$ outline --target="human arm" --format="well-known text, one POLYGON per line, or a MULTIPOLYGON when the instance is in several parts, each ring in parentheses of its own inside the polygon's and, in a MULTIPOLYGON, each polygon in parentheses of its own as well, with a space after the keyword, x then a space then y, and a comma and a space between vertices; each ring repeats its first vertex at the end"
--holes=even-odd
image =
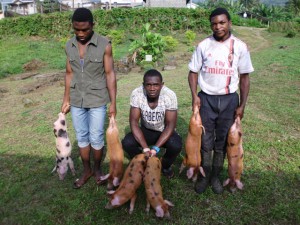
POLYGON ((73 75, 73 72, 70 63, 69 59, 67 56, 66 63, 66 72, 64 80, 65 80, 65 89, 64 93, 63 102, 61 108, 61 112, 65 114, 67 114, 70 110, 70 86, 73 75))
POLYGON ((194 106, 198 106, 200 108, 201 101, 197 94, 197 89, 198 77, 198 73, 192 72, 194 71, 189 71, 188 78, 189 86, 191 91, 192 99, 192 107, 194 110, 194 106))
POLYGON ((140 144, 143 149, 148 148, 148 146, 143 133, 139 125, 139 121, 141 116, 141 112, 140 108, 135 107, 131 107, 130 110, 130 116, 129 121, 131 129, 132 132, 134 137, 139 144, 140 144))
MULTIPOLYGON (((177 110, 166 110, 165 115, 165 127, 159 138, 155 144, 155 146, 159 147, 159 148, 165 144, 169 139, 173 133, 176 127, 177 117, 177 110)), ((153 149, 151 149, 152 156, 156 154, 156 151, 153 149)))
POLYGON ((109 117, 112 116, 116 116, 116 94, 117 90, 116 75, 114 71, 114 66, 112 52, 112 48, 111 44, 110 44, 106 46, 106 47, 104 55, 104 69, 106 74, 106 78, 107 86, 111 103, 110 102, 109 113, 109 117))
POLYGON ((249 91, 250 89, 250 78, 248 73, 244 73, 246 74, 240 74, 240 102, 239 106, 236 110, 235 115, 235 117, 239 116, 240 118, 241 119, 242 119, 244 114, 244 110, 246 105, 247 100, 249 91))

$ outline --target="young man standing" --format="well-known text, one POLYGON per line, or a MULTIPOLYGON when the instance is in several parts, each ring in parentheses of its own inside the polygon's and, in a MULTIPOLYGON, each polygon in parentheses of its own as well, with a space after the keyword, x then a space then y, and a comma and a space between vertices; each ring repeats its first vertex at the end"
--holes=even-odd
POLYGON ((180 152, 182 147, 182 139, 175 130, 177 119, 177 98, 175 93, 164 85, 162 78, 162 76, 159 71, 152 69, 145 73, 143 80, 143 85, 137 88, 132 92, 130 102, 131 107, 130 110, 130 117, 129 121, 132 132, 126 135, 122 142, 123 148, 128 154, 131 159, 136 155, 141 153, 150 151, 150 155, 154 156, 159 152, 161 147, 167 148, 162 160, 162 173, 169 178, 173 178, 174 174, 171 166, 180 152), (141 123, 139 126, 139 120, 141 123))
POLYGON ((219 176, 224 164, 224 158, 226 154, 226 144, 228 132, 235 119, 238 115, 242 120, 250 86, 249 73, 254 71, 251 61, 249 51, 246 44, 231 34, 231 21, 230 16, 227 10, 223 8, 216 8, 211 14, 209 18, 213 34, 199 43, 195 51, 189 64, 190 71, 188 77, 192 98, 192 104, 200 107, 200 113, 205 131, 202 135, 202 144, 201 148, 202 164, 206 177, 201 176, 195 186, 196 193, 203 193, 210 183, 212 185, 212 189, 215 193, 219 194, 223 192, 223 188, 219 176), (201 90, 197 95, 197 84, 199 84, 201 90), (240 87, 240 96, 236 93, 240 87))
POLYGON ((81 177, 74 182, 74 188, 79 188, 86 183, 89 178, 94 175, 96 179, 96 183, 100 185, 101 167, 101 162, 104 149, 104 125, 106 114, 106 106, 110 101, 109 116, 116 115, 116 76, 114 72, 113 65, 112 47, 110 41, 103 37, 93 32, 94 21, 91 11, 85 8, 77 8, 72 17, 72 25, 76 36, 69 40, 66 46, 66 53, 67 57, 66 64, 65 91, 61 111, 64 113, 71 111, 73 126, 75 130, 83 166, 83 173, 81 177), (94 165, 92 170, 90 163, 90 152, 93 151, 94 165))

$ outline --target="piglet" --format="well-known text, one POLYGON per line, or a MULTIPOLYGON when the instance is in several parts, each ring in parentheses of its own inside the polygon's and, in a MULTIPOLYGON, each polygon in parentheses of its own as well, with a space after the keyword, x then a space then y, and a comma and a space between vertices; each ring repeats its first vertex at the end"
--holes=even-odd
POLYGON ((110 199, 107 205, 106 204, 106 209, 110 209, 121 206, 130 200, 130 208, 129 213, 131 214, 133 211, 137 194, 136 196, 136 191, 141 184, 143 179, 145 169, 147 160, 148 158, 149 157, 144 154, 138 154, 132 159, 127 168, 124 175, 122 180, 117 190, 116 191, 112 190, 107 192, 110 196, 110 199))
POLYGON ((109 125, 106 132, 106 137, 108 152, 110 160, 110 165, 109 174, 100 177, 101 180, 107 180, 108 178, 108 184, 107 189, 110 190, 114 188, 115 187, 119 186, 121 178, 123 174, 123 165, 124 155, 121 143, 119 137, 119 133, 116 121, 114 117, 115 116, 111 116, 109 120, 109 125))
POLYGON ((68 170, 68 166, 69 166, 72 172, 73 176, 75 175, 75 171, 73 161, 71 157, 71 151, 72 149, 70 140, 68 136, 67 130, 66 117, 61 111, 58 115, 58 119, 54 122, 54 134, 56 138, 56 165, 52 171, 52 173, 56 170, 59 176, 59 180, 63 180, 68 170))
POLYGON ((170 206, 174 206, 170 201, 166 200, 163 199, 162 189, 161 186, 160 182, 161 176, 161 161, 156 157, 152 157, 148 159, 144 177, 144 182, 147 198, 147 204, 146 211, 149 212, 150 208, 150 204, 152 207, 156 212, 156 216, 161 218, 163 217, 170 218, 169 207, 170 206))
POLYGON ((230 189, 232 192, 236 190, 236 187, 241 190, 243 189, 243 185, 241 181, 241 175, 243 171, 243 157, 242 136, 242 130, 240 117, 236 117, 235 121, 231 127, 228 134, 227 145, 228 170, 229 177, 228 179, 224 181, 223 186, 227 186, 229 184, 230 189))
POLYGON ((202 122, 199 111, 199 107, 195 106, 197 107, 194 107, 192 115, 190 119, 188 134, 186 139, 185 146, 185 150, 186 154, 181 165, 179 173, 181 173, 186 166, 190 169, 187 170, 187 175, 188 179, 191 179, 195 182, 197 179, 198 172, 200 171, 205 178, 205 174, 203 169, 201 166, 201 152, 200 154, 201 147, 201 143, 202 129, 204 129, 203 125, 202 127, 202 122))

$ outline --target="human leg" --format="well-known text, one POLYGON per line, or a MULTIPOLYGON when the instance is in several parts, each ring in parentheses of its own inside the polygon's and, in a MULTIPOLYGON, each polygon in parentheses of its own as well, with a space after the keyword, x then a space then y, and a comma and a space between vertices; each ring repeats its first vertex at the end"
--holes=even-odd
POLYGON ((181 151, 182 149, 182 139, 176 131, 175 130, 169 139, 164 145, 163 147, 167 148, 166 149, 166 151, 163 157, 162 158, 162 164, 163 174, 170 178, 174 176, 174 173, 171 167, 171 166, 174 162, 181 151))
POLYGON ((91 170, 90 161, 90 146, 87 146, 83 148, 80 148, 80 154, 83 165, 83 173, 81 177, 74 182, 74 188, 79 188, 87 182, 89 178, 93 175, 93 171, 91 170))
POLYGON ((122 141, 121 140, 123 150, 127 153, 130 159, 131 159, 136 155, 142 153, 142 151, 139 144, 136 140, 131 132, 124 137, 122 141))
MULTIPOLYGON (((125 152, 129 155, 130 159, 131 159, 136 155, 142 153, 142 150, 140 144, 137 142, 132 133, 128 133, 124 138, 122 141, 122 146, 125 152)), ((153 145, 155 144, 159 137, 161 133, 161 132, 150 130, 144 127, 141 127, 141 130, 143 134, 148 146, 153 145)))
POLYGON ((99 178, 103 175, 102 172, 102 165, 101 165, 103 161, 105 148, 104 145, 100 150, 96 150, 92 148, 94 161, 94 167, 93 169, 95 178, 98 185, 104 184, 107 181, 103 181, 99 178))
POLYGON ((216 122, 216 134, 215 147, 213 157, 212 170, 211 183, 213 192, 220 195, 223 191, 223 187, 222 183, 220 179, 220 174, 223 169, 224 160, 226 153, 226 148, 228 132, 230 128, 234 121, 235 108, 236 109, 239 101, 238 99, 238 95, 236 93, 232 94, 223 96, 219 96, 221 104, 220 105, 218 118, 216 122))
POLYGON ((89 111, 89 137, 91 144, 91 148, 93 153, 94 165, 93 171, 96 179, 97 184, 101 184, 104 182, 101 182, 100 177, 102 174, 102 165, 101 165, 103 161, 105 156, 104 153, 105 149, 104 144, 104 128, 106 113, 106 106, 100 106, 102 107, 92 108, 89 111))
POLYGON ((215 121, 217 117, 217 114, 214 106, 218 104, 215 100, 215 96, 210 96, 202 92, 197 95, 200 97, 201 101, 200 113, 203 127, 205 128, 205 132, 202 133, 201 142, 201 165, 205 173, 205 177, 199 172, 198 180, 195 185, 195 191, 200 194, 204 192, 209 185, 211 173, 212 165, 212 151, 214 146, 215 134, 215 121))
POLYGON ((71 111, 73 126, 75 130, 79 148, 81 158, 83 166, 83 173, 81 177, 74 182, 74 188, 79 188, 87 182, 87 181, 93 173, 90 166, 90 145, 88 137, 88 116, 87 109, 74 107, 72 105, 71 110, 71 111))

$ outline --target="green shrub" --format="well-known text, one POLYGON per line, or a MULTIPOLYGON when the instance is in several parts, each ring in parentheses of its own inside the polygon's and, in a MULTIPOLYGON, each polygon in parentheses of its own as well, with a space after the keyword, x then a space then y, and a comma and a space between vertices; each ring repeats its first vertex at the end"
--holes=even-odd
POLYGON ((107 37, 111 40, 113 44, 117 45, 123 43, 125 36, 125 32, 122 30, 110 30, 108 33, 107 37))
POLYGON ((294 38, 296 35, 297 34, 295 30, 290 30, 289 32, 288 30, 286 37, 290 38, 294 38))
POLYGON ((159 33, 154 33, 150 31, 150 26, 152 26, 148 23, 146 23, 143 27, 143 32, 142 36, 140 40, 134 40, 130 45, 129 51, 131 52, 135 52, 137 53, 137 57, 136 59, 138 63, 139 63, 145 60, 145 56, 148 55, 152 55, 152 61, 155 62, 163 58, 163 52, 165 49, 166 44, 165 43, 162 37, 159 33))
POLYGON ((196 38, 196 33, 191 30, 187 30, 185 33, 186 42, 189 46, 192 45, 196 38))
POLYGON ((296 32, 300 32, 300 24, 296 22, 273 22, 271 23, 270 24, 269 31, 274 32, 282 32, 286 33, 292 30, 296 32))
POLYGON ((61 47, 64 48, 66 47, 66 44, 70 38, 71 37, 63 37, 59 39, 60 44, 61 42, 61 47))
POLYGON ((163 39, 166 45, 165 48, 166 51, 174 51, 176 47, 177 47, 179 42, 177 41, 179 40, 177 40, 171 36, 164 36, 163 39))
MULTIPOLYGON (((102 10, 98 9, 92 11, 95 23, 94 30, 104 36, 108 34, 111 29, 116 30, 125 30, 132 33, 139 33, 142 31, 144 23, 151 23, 154 31, 158 32, 182 30, 188 29, 200 32, 209 32, 208 10, 203 9, 191 10, 183 8, 182 9, 174 8, 148 8, 132 9, 116 8, 112 10, 102 10)), ((39 14, 29 15, 25 17, 20 17, 6 18, 0 21, 0 25, 1 35, 17 35, 30 36, 37 35, 45 37, 68 37, 72 32, 71 19, 72 11, 62 12, 44 14, 39 14)))

